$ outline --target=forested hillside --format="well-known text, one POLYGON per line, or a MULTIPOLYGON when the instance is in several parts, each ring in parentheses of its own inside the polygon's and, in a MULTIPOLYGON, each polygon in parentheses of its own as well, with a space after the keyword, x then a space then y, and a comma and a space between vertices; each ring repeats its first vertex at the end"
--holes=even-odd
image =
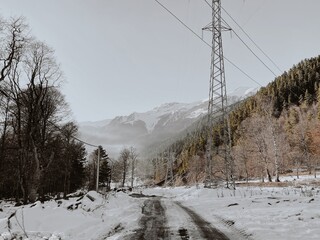
MULTIPOLYGON (((262 88, 253 96, 233 106, 229 116, 232 135, 232 154, 235 164, 235 179, 261 178, 261 180, 278 181, 279 174, 290 173, 294 172, 298 178, 300 170, 307 170, 314 173, 319 164, 320 152, 317 147, 320 142, 320 106, 319 102, 320 98, 320 57, 304 60, 277 78, 267 86, 262 88)), ((163 180, 168 174, 168 169, 174 168, 175 184, 203 181, 205 176, 205 153, 208 130, 205 119, 203 119, 196 130, 173 144, 153 159, 154 177, 155 182, 163 180), (175 160, 171 165, 166 156, 170 152, 175 154, 175 160)), ((221 125, 217 122, 213 127, 215 152, 213 159, 213 173, 216 178, 224 178, 224 163, 222 155, 221 125)))

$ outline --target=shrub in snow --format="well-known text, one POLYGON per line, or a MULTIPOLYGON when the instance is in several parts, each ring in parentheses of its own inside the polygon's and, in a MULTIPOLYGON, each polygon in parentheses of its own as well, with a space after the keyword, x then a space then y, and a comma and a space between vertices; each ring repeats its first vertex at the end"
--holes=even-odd
POLYGON ((88 212, 91 211, 93 211, 97 209, 103 205, 106 201, 100 194, 95 191, 89 191, 84 197, 81 202, 82 203, 81 206, 82 209, 88 212))

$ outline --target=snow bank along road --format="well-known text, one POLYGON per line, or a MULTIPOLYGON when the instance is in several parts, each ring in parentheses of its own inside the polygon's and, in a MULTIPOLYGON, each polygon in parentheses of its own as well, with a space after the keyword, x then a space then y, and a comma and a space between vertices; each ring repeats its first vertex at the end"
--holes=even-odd
POLYGON ((320 230, 319 226, 320 214, 320 180, 312 178, 292 182, 292 186, 284 187, 268 187, 240 186, 234 191, 223 188, 207 189, 200 186, 168 188, 153 188, 137 189, 141 193, 112 192, 106 196, 90 191, 81 197, 75 196, 68 199, 53 200, 21 206, 16 206, 10 201, 0 201, 0 240, 16 239, 49 240, 92 240, 165 239, 195 239, 199 240, 203 239, 258 240, 281 239, 299 240, 303 239, 314 240, 320 240, 320 230))
MULTIPOLYGON (((140 228, 132 230, 132 232, 127 235, 116 239, 135 240, 147 240, 170 239, 183 239, 181 240, 193 239, 228 240, 229 238, 224 234, 215 228, 194 211, 178 202, 174 202, 167 199, 154 196, 148 196, 141 194, 133 194, 132 197, 140 198, 143 200, 142 211, 142 216, 139 222, 140 228)), ((237 239, 249 239, 238 234, 237 239)))

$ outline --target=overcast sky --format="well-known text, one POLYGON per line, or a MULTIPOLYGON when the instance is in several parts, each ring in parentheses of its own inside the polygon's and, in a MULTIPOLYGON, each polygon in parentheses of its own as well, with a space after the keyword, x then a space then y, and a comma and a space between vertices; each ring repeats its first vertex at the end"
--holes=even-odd
MULTIPOLYGON (((149 110, 163 103, 172 102, 191 102, 208 98, 210 58, 210 48, 186 29, 153 0, 0 0, 0 14, 4 17, 25 15, 34 36, 45 42, 55 50, 57 60, 61 65, 66 80, 62 89, 71 108, 75 121, 93 121, 111 118, 120 115, 127 115, 134 111, 141 112, 149 110)), ((302 59, 318 56, 320 48, 319 14, 320 0, 222 0, 222 5, 284 72, 302 59)), ((225 56, 245 71, 262 86, 275 79, 273 75, 247 50, 234 34, 226 32, 223 36, 225 56)), ((201 28, 211 21, 211 10, 204 0, 159 0, 198 34, 202 34, 201 28)), ((226 62, 226 74, 227 88, 229 92, 239 87, 260 87, 257 83, 249 79, 232 66, 226 62)), ((257 52, 276 74, 281 73, 260 54, 224 12, 223 17, 240 36, 257 52)), ((206 32, 203 38, 210 43, 210 33, 206 32)))

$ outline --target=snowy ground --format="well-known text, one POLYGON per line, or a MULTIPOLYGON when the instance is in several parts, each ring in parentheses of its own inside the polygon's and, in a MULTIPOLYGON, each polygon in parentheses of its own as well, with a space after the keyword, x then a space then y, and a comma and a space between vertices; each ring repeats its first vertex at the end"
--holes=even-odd
POLYGON ((308 188, 299 189, 291 188, 268 188, 246 187, 239 187, 235 192, 224 189, 216 189, 216 190, 192 187, 188 189, 184 188, 168 189, 152 189, 145 191, 150 194, 158 194, 179 202, 186 206, 191 208, 200 215, 223 232, 232 239, 238 239, 236 232, 251 236, 250 239, 320 239, 320 199, 319 201, 320 190, 308 188))
POLYGON ((50 201, 43 204, 37 201, 35 205, 29 205, 22 207, 14 207, 10 204, 6 203, 1 203, 0 207, 2 211, 0 209, 0 240, 5 239, 10 239, 16 235, 21 236, 25 239, 35 240, 42 239, 48 239, 52 240, 63 239, 73 240, 106 239, 108 234, 112 235, 114 230, 126 228, 130 229, 137 227, 138 221, 140 217, 141 208, 140 203, 126 194, 121 192, 111 195, 106 198, 95 192, 90 192, 87 194, 96 200, 92 201, 86 196, 77 202, 78 197, 68 200, 50 201), (8 226, 8 217, 15 212, 15 216, 10 219, 10 229, 8 226))
MULTIPOLYGON (((179 204, 196 213, 231 239, 255 239, 259 240, 270 239, 320 239, 320 181, 305 177, 293 182, 290 187, 237 187, 237 191, 231 191, 224 188, 206 189, 202 187, 156 188, 142 189, 143 194, 162 196, 158 198, 164 210, 166 219, 165 223, 171 239, 184 239, 178 235, 181 229, 188 230, 190 239, 203 239, 195 224, 187 213, 179 204)), ((119 239, 132 239, 124 236, 134 235, 141 226, 140 220, 143 215, 141 210, 147 198, 132 198, 128 194, 120 192, 110 195, 106 198, 94 192, 90 192, 82 199, 73 198, 69 200, 51 201, 41 204, 40 202, 22 207, 14 207, 8 202, 0 202, 0 239, 12 239, 14 235, 22 236, 22 239, 48 239, 52 240, 61 239, 75 240, 88 239, 108 239, 112 240, 119 239), (8 218, 14 213, 10 220, 8 225, 8 218), (90 200, 89 196, 94 197, 94 201, 90 200)), ((292 181, 291 176, 281 180, 292 181)))

